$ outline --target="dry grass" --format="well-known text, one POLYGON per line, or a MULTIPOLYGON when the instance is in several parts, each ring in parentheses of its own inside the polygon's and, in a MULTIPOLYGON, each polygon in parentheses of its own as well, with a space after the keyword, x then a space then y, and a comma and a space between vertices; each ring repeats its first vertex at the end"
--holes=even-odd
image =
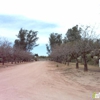
POLYGON ((84 86, 85 88, 93 90, 100 92, 100 68, 96 66, 88 65, 88 72, 84 72, 84 66, 81 64, 79 64, 79 69, 76 69, 76 67, 75 63, 70 63, 70 65, 69 66, 62 64, 54 62, 50 62, 51 66, 48 67, 51 67, 56 70, 51 70, 53 71, 61 73, 65 78, 71 80, 80 84, 84 86), (57 67, 58 64, 59 67, 57 67))
POLYGON ((4 68, 8 68, 12 67, 16 65, 19 65, 29 63, 29 62, 18 63, 14 64, 16 63, 11 64, 11 62, 7 63, 6 62, 3 66, 1 62, 0 65, 0 71, 4 70, 4 68))

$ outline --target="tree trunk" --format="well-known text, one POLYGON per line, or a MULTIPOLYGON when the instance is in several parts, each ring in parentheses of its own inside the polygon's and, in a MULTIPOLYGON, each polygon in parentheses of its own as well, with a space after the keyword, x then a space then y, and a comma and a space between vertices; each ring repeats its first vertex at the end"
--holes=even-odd
POLYGON ((67 64, 69 67, 69 60, 67 64))
POLYGON ((79 69, 79 63, 77 57, 76 60, 76 69, 79 69))
POLYGON ((88 68, 87 64, 86 55, 84 53, 83 57, 84 63, 84 71, 88 71, 88 68))
POLYGON ((4 65, 5 59, 3 56, 2 61, 2 65, 4 65))
POLYGON ((12 57, 11 64, 13 64, 13 59, 12 57))
POLYGON ((96 61, 95 60, 96 64, 99 64, 99 55, 96 57, 98 57, 96 61))
POLYGON ((14 56, 14 61, 16 65, 16 56, 14 56))
POLYGON ((65 66, 67 62, 67 56, 65 59, 65 66))
POLYGON ((13 61, 10 63, 13 64, 13 61))
POLYGON ((71 58, 69 58, 68 61, 68 65, 69 67, 69 62, 71 62, 71 58))

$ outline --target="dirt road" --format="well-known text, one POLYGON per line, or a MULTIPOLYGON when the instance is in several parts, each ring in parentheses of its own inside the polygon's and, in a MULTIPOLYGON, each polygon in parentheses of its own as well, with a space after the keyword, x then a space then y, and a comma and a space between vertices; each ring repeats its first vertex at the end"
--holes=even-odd
POLYGON ((56 73, 52 71, 54 69, 50 68, 50 62, 46 61, 39 61, 37 62, 30 63, 26 64, 18 65, 12 67, 6 68, 3 69, 5 70, 0 71, 0 100, 92 100, 92 92, 88 90, 79 84, 74 82, 70 80, 65 79, 60 73, 56 73))

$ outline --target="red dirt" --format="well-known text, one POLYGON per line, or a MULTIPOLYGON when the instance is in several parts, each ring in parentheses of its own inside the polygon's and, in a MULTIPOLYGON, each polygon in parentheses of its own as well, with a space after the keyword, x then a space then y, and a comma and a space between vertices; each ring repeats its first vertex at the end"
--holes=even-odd
POLYGON ((68 79, 63 76, 59 73, 56 73, 51 70, 55 70, 52 67, 50 68, 51 65, 49 61, 39 61, 37 62, 29 63, 25 64, 17 65, 11 67, 3 68, 4 69, 0 71, 0 100, 92 100, 92 94, 93 92, 88 89, 88 90, 81 85, 77 83, 74 81, 68 79))

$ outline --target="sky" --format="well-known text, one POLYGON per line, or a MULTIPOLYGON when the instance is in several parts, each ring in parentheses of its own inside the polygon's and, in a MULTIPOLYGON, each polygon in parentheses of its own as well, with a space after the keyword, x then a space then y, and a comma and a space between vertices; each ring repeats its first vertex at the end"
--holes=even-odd
MULTIPOLYGON (((71 28, 76 25, 97 25, 99 28, 100 24, 100 0, 0 0, 0 37, 4 37, 6 38, 13 43, 15 42, 13 41, 17 38, 16 36, 21 28, 29 30, 38 31, 37 37, 38 35, 39 39, 36 43, 40 45, 36 47, 32 50, 33 53, 37 53, 40 55, 47 55, 46 44, 49 43, 49 34, 53 32, 63 34, 63 36, 64 36, 68 29, 71 28)), ((99 34, 99 31, 98 32, 99 34)))

